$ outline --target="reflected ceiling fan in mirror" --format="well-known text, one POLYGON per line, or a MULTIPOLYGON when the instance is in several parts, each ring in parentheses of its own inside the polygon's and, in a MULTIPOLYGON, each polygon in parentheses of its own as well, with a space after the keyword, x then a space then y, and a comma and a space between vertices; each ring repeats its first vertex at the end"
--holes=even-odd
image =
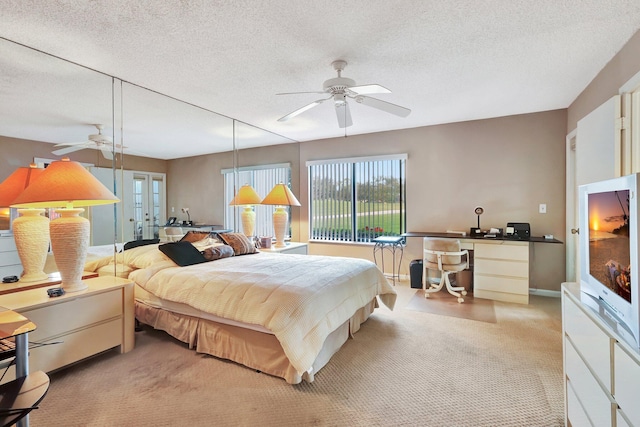
POLYGON ((57 144, 53 147, 64 147, 52 152, 53 154, 61 156, 77 151, 89 148, 90 149, 96 149, 100 150, 105 158, 109 160, 113 160, 113 150, 117 151, 126 148, 119 144, 115 144, 115 148, 111 138, 101 133, 104 127, 102 124, 94 124, 98 131, 98 134, 90 134, 87 141, 82 142, 57 144))
POLYGON ((331 64, 338 74, 338 77, 326 80, 323 84, 323 91, 278 93, 277 95, 305 94, 310 93, 329 94, 329 97, 317 100, 298 109, 278 119, 278 121, 284 122, 328 100, 333 100, 334 105, 338 122, 340 128, 346 128, 353 124, 349 108, 348 99, 350 98, 361 104, 392 114, 402 117, 407 117, 412 110, 366 95, 375 94, 392 93, 389 89, 377 84, 356 85, 354 80, 340 76, 347 64, 345 60, 336 60, 331 64))

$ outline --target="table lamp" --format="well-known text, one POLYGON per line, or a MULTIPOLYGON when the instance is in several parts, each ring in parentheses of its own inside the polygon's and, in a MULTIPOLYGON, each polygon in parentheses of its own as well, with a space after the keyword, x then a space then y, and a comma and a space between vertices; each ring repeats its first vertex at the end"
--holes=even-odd
POLYGON ((251 237, 254 235, 255 227, 255 219, 256 215, 252 205, 261 204, 261 199, 253 187, 248 184, 245 184, 240 188, 230 204, 230 206, 244 206, 244 209, 241 215, 244 236, 251 237))
POLYGON ((50 234, 52 250, 61 278, 61 287, 67 292, 76 292, 86 289, 87 285, 81 281, 90 237, 90 224, 88 219, 78 216, 85 210, 79 206, 92 206, 119 202, 118 198, 105 186, 79 163, 64 159, 52 162, 35 182, 22 192, 13 202, 11 206, 19 208, 54 208, 60 217, 50 221, 50 234))
POLYGON ((284 239, 287 228, 288 217, 288 213, 285 206, 300 206, 299 202, 289 188, 284 183, 280 183, 275 185, 269 194, 262 200, 261 204, 266 205, 277 205, 273 214, 273 226, 276 239, 274 247, 278 248, 286 246, 284 239))
MULTIPOLYGON (((13 221, 12 227, 17 250, 23 268, 23 272, 20 278, 19 282, 33 282, 46 280, 49 276, 43 271, 45 264, 50 242, 49 233, 49 219, 41 215, 46 211, 42 209, 18 209, 20 216, 13 221)), ((0 206, 5 207, 11 206, 13 202, 29 185, 37 180, 45 170, 37 167, 34 163, 28 167, 20 167, 0 184, 0 206)))

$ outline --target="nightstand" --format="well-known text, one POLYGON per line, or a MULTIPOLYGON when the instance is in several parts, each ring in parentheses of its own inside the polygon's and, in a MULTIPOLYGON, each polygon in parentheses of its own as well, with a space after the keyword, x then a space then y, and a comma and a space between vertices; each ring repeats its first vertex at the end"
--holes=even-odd
POLYGON ((299 242, 287 242, 285 247, 277 248, 273 246, 270 248, 261 248, 259 249, 261 252, 274 253, 299 254, 308 255, 308 244, 299 242))
MULTIPOLYGON (((39 288, 16 292, 0 296, 0 306, 21 314, 37 325, 37 329, 29 334, 29 342, 49 344, 41 346, 34 345, 30 350, 29 363, 32 369, 49 372, 116 347, 123 353, 132 350, 135 344, 134 327, 134 296, 133 283, 129 280, 112 276, 103 276, 82 280, 88 285, 88 289, 51 298, 47 295, 47 289, 55 287, 39 288)), ((15 379, 15 369, 10 369, 2 382, 15 379)))

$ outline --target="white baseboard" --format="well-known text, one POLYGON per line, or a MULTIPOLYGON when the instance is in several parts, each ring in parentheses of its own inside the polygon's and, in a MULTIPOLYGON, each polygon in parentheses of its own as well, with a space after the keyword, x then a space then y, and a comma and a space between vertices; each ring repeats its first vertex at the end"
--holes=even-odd
POLYGON ((537 295, 547 297, 561 298, 561 292, 559 291, 548 290, 542 289, 530 288, 529 291, 530 295, 537 295))

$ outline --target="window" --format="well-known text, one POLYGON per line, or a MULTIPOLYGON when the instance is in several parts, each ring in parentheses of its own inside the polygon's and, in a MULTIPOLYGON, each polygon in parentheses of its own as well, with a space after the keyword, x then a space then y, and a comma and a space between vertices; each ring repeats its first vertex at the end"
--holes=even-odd
MULTIPOLYGON (((234 169, 223 169, 225 192, 225 228, 232 229, 241 229, 241 220, 240 215, 243 209, 241 206, 228 206, 233 198, 236 190, 245 184, 251 185, 256 191, 260 197, 264 198, 272 189, 276 184, 281 183, 290 184, 291 170, 289 163, 242 167, 234 169)), ((272 218, 275 206, 261 205, 255 209, 256 215, 256 219, 255 236, 274 236, 273 229, 273 222, 272 218)))
POLYGON ((405 200, 405 175, 406 155, 403 155, 307 162, 310 188, 310 240, 357 242, 369 242, 376 237, 386 235, 398 235, 405 232, 406 215, 405 200))

